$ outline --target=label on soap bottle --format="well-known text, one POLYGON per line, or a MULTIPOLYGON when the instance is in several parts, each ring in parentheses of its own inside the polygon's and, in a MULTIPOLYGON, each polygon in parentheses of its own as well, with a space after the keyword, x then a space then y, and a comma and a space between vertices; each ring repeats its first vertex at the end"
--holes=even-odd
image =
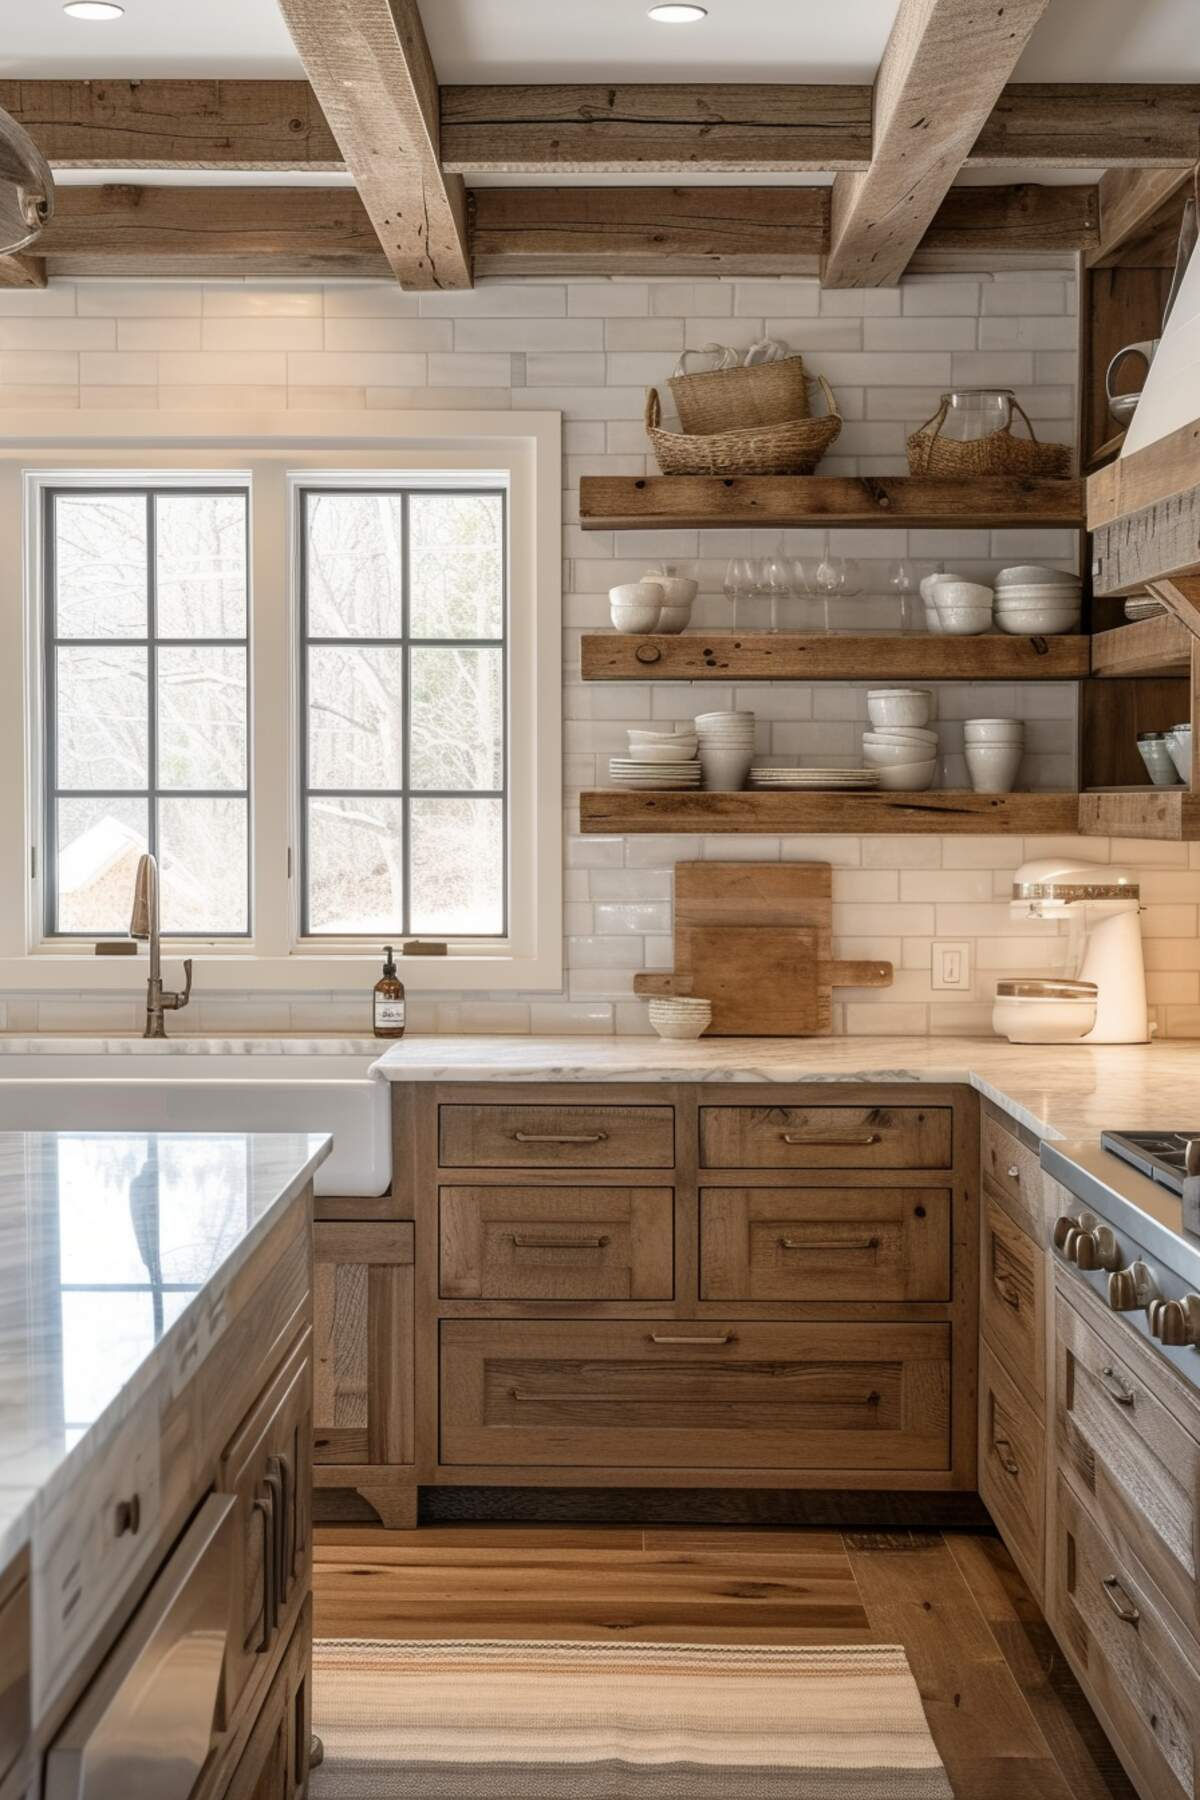
POLYGON ((405 999, 387 999, 377 996, 375 1000, 375 1028, 385 1027, 390 1028, 405 1027, 405 999))

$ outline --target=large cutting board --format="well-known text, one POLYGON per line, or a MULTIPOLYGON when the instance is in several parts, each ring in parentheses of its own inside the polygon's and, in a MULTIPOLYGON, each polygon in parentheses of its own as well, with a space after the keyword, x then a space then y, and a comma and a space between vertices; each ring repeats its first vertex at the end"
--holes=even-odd
POLYGON ((891 985, 894 971, 891 962, 835 960, 832 955, 832 869, 827 863, 690 862, 677 863, 674 872, 675 972, 635 975, 634 992, 644 997, 693 994, 713 1001, 710 1036, 821 1035, 832 1031, 832 990, 835 986, 880 987, 891 985))

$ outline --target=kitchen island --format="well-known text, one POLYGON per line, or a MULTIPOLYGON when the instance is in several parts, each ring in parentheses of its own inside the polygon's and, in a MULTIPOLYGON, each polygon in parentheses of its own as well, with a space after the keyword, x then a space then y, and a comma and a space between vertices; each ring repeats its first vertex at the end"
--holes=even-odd
POLYGON ((159 1728, 128 1737, 129 1792, 155 1793, 156 1771, 136 1760, 153 1750, 192 1772, 198 1798, 225 1794, 243 1757, 282 1757, 280 1794, 303 1785, 310 1621, 311 1197, 313 1173, 329 1153, 329 1137, 304 1134, 188 1133, 0 1133, 0 1800, 32 1790, 45 1757, 44 1794, 79 1790, 100 1735, 119 1751, 128 1692, 138 1684, 159 1728), (191 1658, 192 1679, 180 1682, 174 1672, 191 1658))

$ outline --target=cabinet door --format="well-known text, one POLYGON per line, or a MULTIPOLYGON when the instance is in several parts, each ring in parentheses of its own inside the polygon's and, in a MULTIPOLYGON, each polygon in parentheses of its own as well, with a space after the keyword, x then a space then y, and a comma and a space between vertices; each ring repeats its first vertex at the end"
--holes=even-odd
POLYGON ((299 1800, 306 1790, 310 1736, 308 1669, 311 1657, 311 1619, 306 1608, 269 1690, 230 1781, 221 1788, 221 1800, 299 1800))
POLYGON ((413 1223, 389 1223, 317 1223, 314 1233, 314 1461, 339 1465, 403 1464, 413 1462, 413 1223))
POLYGON ((226 1661, 225 1724, 229 1723, 250 1680, 297 1619, 308 1584, 305 1578, 311 1555, 311 1448, 312 1422, 311 1334, 307 1329, 260 1401, 234 1437, 221 1460, 219 1487, 237 1497, 234 1615, 226 1661))

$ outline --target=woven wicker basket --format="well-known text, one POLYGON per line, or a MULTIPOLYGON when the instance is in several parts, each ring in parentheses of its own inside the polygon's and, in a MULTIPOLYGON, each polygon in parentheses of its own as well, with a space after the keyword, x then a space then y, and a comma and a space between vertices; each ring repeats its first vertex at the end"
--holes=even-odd
POLYGON ((698 435, 667 431, 661 428, 661 405, 657 389, 649 388, 646 395, 645 426, 662 474, 701 474, 727 476, 743 474, 809 474, 838 436, 842 423, 832 391, 823 377, 818 377, 829 410, 822 416, 698 435))
POLYGON ((746 361, 739 366, 723 367, 691 373, 685 371, 688 356, 720 350, 715 344, 702 352, 684 351, 669 384, 685 432, 692 435, 709 435, 752 426, 781 424, 809 417, 808 384, 802 356, 797 354, 770 361, 746 361))
POLYGON ((1011 411, 1019 415, 1029 432, 1028 438, 1014 437, 1010 424, 983 437, 967 440, 945 438, 940 435, 948 409, 948 398, 944 396, 937 412, 906 440, 910 474, 947 479, 960 479, 988 475, 1067 477, 1071 473, 1072 451, 1069 445, 1038 442, 1031 420, 1014 397, 1010 400, 1011 411))

